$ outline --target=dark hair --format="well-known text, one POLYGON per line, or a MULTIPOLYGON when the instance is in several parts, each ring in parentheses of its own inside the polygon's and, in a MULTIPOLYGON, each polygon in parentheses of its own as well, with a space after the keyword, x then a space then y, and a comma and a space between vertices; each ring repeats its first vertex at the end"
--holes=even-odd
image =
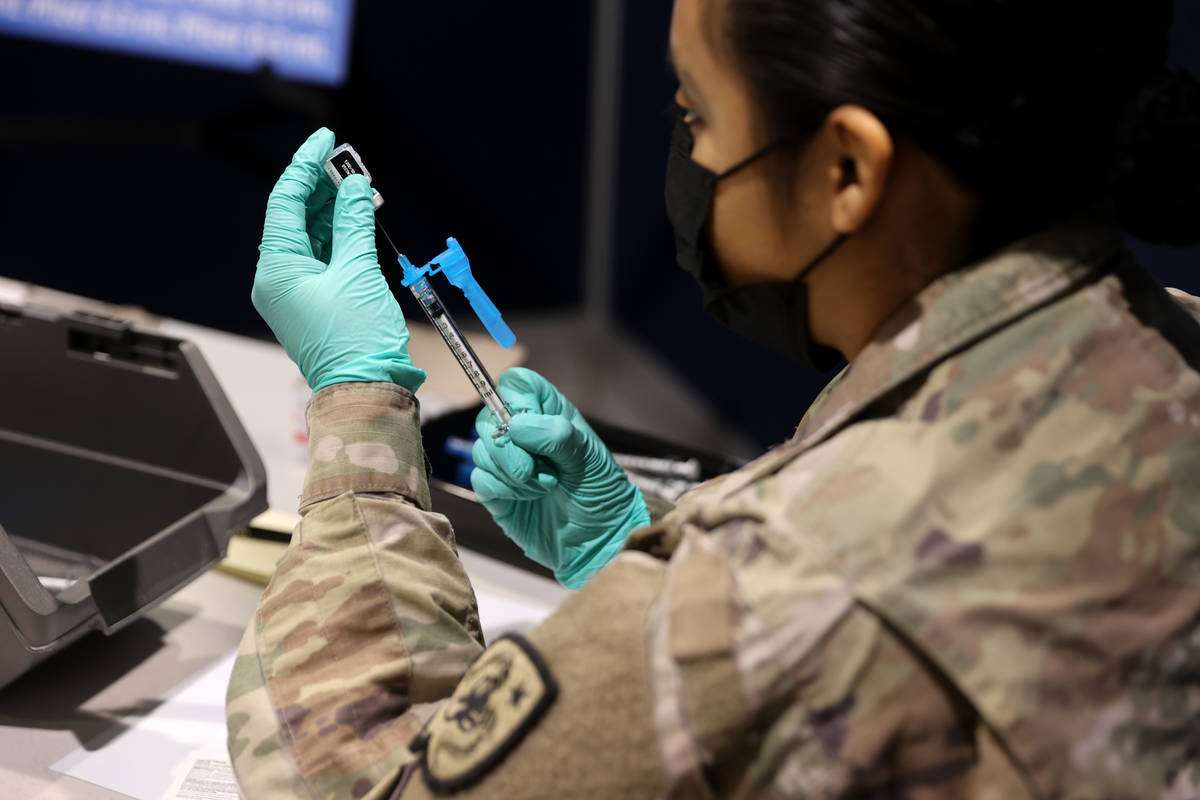
POLYGON ((981 198, 991 235, 1012 238, 1061 218, 1087 211, 1111 212, 1132 234, 1155 241, 1200 242, 1200 86, 1185 74, 1163 69, 1171 20, 1171 0, 723 0, 712 29, 752 88, 767 136, 773 139, 811 132, 836 107, 854 103, 874 112, 895 135, 909 137, 941 161, 960 182, 981 198))

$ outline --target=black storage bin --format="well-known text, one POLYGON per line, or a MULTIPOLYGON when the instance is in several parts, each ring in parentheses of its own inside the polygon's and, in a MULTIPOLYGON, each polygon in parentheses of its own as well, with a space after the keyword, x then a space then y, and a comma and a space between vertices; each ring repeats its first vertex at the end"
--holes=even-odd
POLYGON ((213 566, 224 555, 230 535, 267 507, 265 469, 252 444, 195 345, 137 330, 123 321, 87 314, 63 315, 53 311, 0 305, 0 656, 0 687, 92 629, 111 634, 213 566))

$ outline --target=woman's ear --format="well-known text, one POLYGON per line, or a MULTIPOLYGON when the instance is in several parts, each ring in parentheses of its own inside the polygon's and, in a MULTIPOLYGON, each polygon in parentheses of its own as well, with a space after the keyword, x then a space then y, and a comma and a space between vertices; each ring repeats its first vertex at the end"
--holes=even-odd
POLYGON ((830 207, 832 228, 839 234, 852 234, 862 229, 882 204, 894 158, 894 143, 886 127, 874 114, 859 106, 842 106, 831 112, 823 126, 833 159, 828 171, 832 201, 830 207))

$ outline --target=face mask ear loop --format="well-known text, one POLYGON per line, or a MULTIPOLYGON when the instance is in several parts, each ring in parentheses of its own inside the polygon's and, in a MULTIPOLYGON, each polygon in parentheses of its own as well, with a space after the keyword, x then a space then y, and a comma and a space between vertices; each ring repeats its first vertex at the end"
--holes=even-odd
MULTIPOLYGON (((775 150, 794 141, 791 137, 785 137, 770 143, 755 153, 721 173, 716 175, 714 183, 720 181, 733 175, 761 159, 775 150)), ((799 282, 803 281, 809 274, 830 257, 842 246, 848 237, 848 234, 839 234, 815 259, 798 274, 794 281, 799 282)))
POLYGON ((793 140, 789 138, 782 138, 771 143, 716 176, 718 181, 728 178, 761 159, 778 148, 790 143, 793 140))
POLYGON ((828 247, 824 250, 806 267, 800 272, 794 280, 794 282, 801 282, 818 267, 836 252, 845 242, 848 238, 849 234, 839 234, 828 247))

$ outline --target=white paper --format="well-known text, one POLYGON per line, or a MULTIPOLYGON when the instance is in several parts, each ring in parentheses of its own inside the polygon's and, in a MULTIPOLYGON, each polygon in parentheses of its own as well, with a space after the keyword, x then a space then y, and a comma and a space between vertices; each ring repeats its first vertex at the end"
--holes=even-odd
POLYGON ((184 769, 167 794, 163 796, 163 800, 239 800, 240 796, 232 768, 227 755, 220 753, 210 753, 198 752, 186 764, 184 769))
POLYGON ((125 720, 133 726, 93 753, 81 747, 51 766, 53 770, 127 795, 138 800, 161 800, 169 795, 183 768, 195 761, 197 753, 220 753, 224 751, 226 736, 224 698, 236 653, 231 652, 191 682, 170 693, 164 703, 143 718, 125 720))

